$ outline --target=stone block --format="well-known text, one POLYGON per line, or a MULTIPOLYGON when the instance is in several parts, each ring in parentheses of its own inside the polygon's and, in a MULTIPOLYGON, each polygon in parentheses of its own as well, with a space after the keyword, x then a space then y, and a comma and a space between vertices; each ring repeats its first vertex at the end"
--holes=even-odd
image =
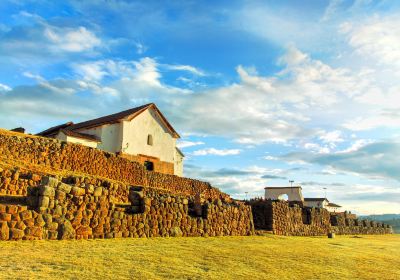
POLYGON ((61 205, 57 205, 54 210, 53 215, 56 217, 61 217, 63 215, 63 211, 62 211, 63 209, 61 205))
POLYGON ((67 220, 63 220, 63 223, 59 225, 58 238, 58 239, 63 240, 70 239, 74 239, 76 235, 74 228, 73 228, 71 223, 67 220))
POLYGON ((25 235, 28 236, 32 236, 37 237, 41 239, 43 234, 43 229, 44 228, 40 227, 34 226, 36 227, 29 227, 25 229, 25 235))
POLYGON ((52 187, 45 185, 39 187, 39 195, 44 196, 54 197, 55 195, 55 189, 52 187))
POLYGON ((55 199, 59 200, 60 201, 64 201, 66 197, 66 193, 60 190, 56 190, 55 195, 55 199))
POLYGON ((103 188, 102 187, 99 187, 95 188, 95 189, 93 193, 94 196, 97 197, 101 196, 103 192, 103 188))
POLYGON ((183 235, 183 233, 180 227, 174 227, 170 229, 170 231, 169 235, 172 237, 182 237, 183 235))
POLYGON ((11 214, 7 213, 0 213, 0 221, 11 221, 11 214))
POLYGON ((14 228, 11 228, 10 231, 10 239, 17 240, 22 239, 24 236, 25 235, 23 230, 18 229, 14 228))
POLYGON ((18 221, 15 227, 15 228, 23 230, 25 230, 26 226, 23 221, 18 221))
POLYGON ((33 218, 25 220, 24 221, 25 225, 28 227, 33 227, 35 223, 35 219, 33 218))
POLYGON ((18 206, 16 205, 7 205, 7 213, 12 214, 17 213, 18 211, 18 206))
POLYGON ((47 229, 50 231, 56 231, 58 228, 58 223, 54 222, 49 223, 51 224, 47 224, 47 229))
POLYGON ((41 180, 41 185, 46 185, 53 188, 57 188, 56 187, 58 183, 58 180, 56 178, 48 176, 43 176, 41 180))
POLYGON ((79 188, 81 187, 74 186, 73 188, 72 186, 71 193, 74 196, 82 196, 86 194, 86 192, 84 188, 79 188))
POLYGON ((50 224, 51 223, 53 219, 52 220, 52 215, 50 214, 43 214, 42 217, 46 224, 50 224))
POLYGON ((21 220, 24 220, 32 218, 32 212, 29 210, 27 210, 20 213, 21 220))
POLYGON ((9 228, 7 224, 7 222, 0 222, 0 240, 9 240, 9 228))
POLYGON ((38 206, 41 208, 48 208, 50 200, 51 199, 47 196, 39 196, 38 206))
POLYGON ((85 236, 92 235, 92 229, 88 226, 82 226, 76 229, 76 233, 77 235, 81 235, 85 236))
POLYGON ((85 186, 86 192, 88 194, 93 194, 95 189, 93 185, 91 184, 85 186))
POLYGON ((328 234, 328 238, 332 238, 330 239, 335 238, 335 233, 329 232, 328 234))
POLYGON ((71 192, 72 186, 69 185, 64 183, 60 182, 57 187, 58 190, 63 192, 67 194, 69 194, 71 192))
POLYGON ((49 230, 48 232, 48 236, 47 234, 49 240, 56 240, 58 236, 58 231, 53 231, 49 230))
POLYGON ((43 218, 43 215, 39 214, 41 215, 38 215, 35 219, 34 225, 38 227, 42 227, 46 224, 43 218))

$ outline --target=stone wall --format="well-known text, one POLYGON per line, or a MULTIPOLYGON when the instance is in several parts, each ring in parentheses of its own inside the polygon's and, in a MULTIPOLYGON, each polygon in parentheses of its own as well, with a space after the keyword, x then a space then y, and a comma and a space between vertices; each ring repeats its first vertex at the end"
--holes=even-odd
MULTIPOLYGON (((63 183, 52 177, 43 177, 40 185, 28 188, 28 195, 24 197, 19 196, 12 199, 8 196, 2 196, 0 203, 0 240, 71 239, 133 237, 215 236, 236 235, 251 235, 254 231, 251 208, 239 202, 225 203, 219 199, 213 200, 205 200, 200 206, 201 212, 196 215, 192 208, 195 202, 193 197, 188 197, 173 195, 154 189, 138 187, 129 187, 127 203, 116 203, 113 195, 114 189, 105 183, 96 185, 81 182, 80 186, 63 183)), ((75 181, 82 180, 78 177, 75 181)))
POLYGON ((91 175, 118 181, 133 185, 137 185, 166 190, 179 195, 194 195, 199 192, 206 198, 230 200, 230 197, 226 194, 213 187, 207 182, 165 174, 154 172, 146 171, 144 167, 140 164, 107 152, 77 144, 62 142, 58 140, 33 136, 2 130, 0 130, 0 161, 9 161, 26 164, 32 166, 40 167, 47 172, 52 171, 66 171, 91 175))
POLYGON ((144 165, 145 161, 149 161, 153 163, 154 169, 154 171, 160 173, 173 175, 174 173, 174 163, 173 163, 162 161, 158 158, 144 155, 138 155, 120 154, 120 156, 127 159, 131 161, 137 162, 143 165, 144 165))
POLYGON ((22 195, 27 196, 27 191, 29 186, 37 186, 40 181, 42 176, 34 173, 30 172, 21 173, 19 169, 11 168, 5 168, 0 166, 0 195, 22 195))
POLYGON ((342 213, 331 213, 325 209, 304 207, 295 203, 292 204, 285 201, 263 200, 255 200, 247 203, 252 206, 252 210, 254 219, 254 225, 256 230, 268 230, 278 235, 309 236, 325 235, 330 232, 338 234, 387 234, 392 233, 392 227, 379 223, 356 219, 354 214, 342 213))

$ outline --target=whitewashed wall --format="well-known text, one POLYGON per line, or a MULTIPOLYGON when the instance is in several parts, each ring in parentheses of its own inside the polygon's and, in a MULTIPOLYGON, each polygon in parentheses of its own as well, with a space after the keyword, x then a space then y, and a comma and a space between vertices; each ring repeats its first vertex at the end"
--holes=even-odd
POLYGON ((177 149, 175 149, 175 153, 174 158, 175 158, 174 163, 174 175, 181 176, 182 178, 183 174, 183 161, 184 157, 179 153, 177 149))
POLYGON ((108 124, 93 128, 79 130, 79 132, 97 136, 102 142, 98 144, 97 148, 109 152, 115 153, 121 151, 122 135, 121 127, 123 126, 119 123, 114 124, 108 124))
POLYGON ((98 142, 88 140, 74 137, 68 136, 61 132, 59 132, 56 136, 55 138, 60 139, 58 140, 65 141, 71 143, 79 144, 90 147, 95 148, 97 148, 98 144, 98 142))
POLYGON ((162 124, 157 115, 152 109, 148 109, 130 121, 123 121, 122 145, 123 152, 134 155, 138 154, 142 154, 156 157, 163 161, 174 163, 175 149, 176 139, 170 134, 168 129, 162 124), (153 138, 153 145, 147 145, 148 134, 151 134, 153 138))

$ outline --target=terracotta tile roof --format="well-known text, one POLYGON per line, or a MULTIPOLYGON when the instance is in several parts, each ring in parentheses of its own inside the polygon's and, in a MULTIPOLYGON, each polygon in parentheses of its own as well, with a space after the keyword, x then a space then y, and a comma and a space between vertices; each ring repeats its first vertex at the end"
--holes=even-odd
POLYGON ((79 138, 91 141, 100 142, 101 142, 99 138, 93 135, 85 134, 86 133, 81 133, 74 131, 73 131, 66 129, 62 129, 59 131, 65 134, 65 135, 77 138, 79 138))
POLYGON ((331 207, 336 207, 338 208, 343 207, 339 205, 334 203, 330 203, 326 206, 331 207))
POLYGON ((74 124, 72 123, 74 122, 68 122, 66 123, 52 127, 49 128, 41 132, 36 134, 36 135, 41 136, 49 136, 57 134, 59 130, 64 129, 74 124))
POLYGON ((71 122, 52 127, 37 134, 39 136, 52 136, 58 133, 61 129, 78 132, 78 130, 96 127, 106 124, 116 123, 124 119, 129 121, 133 119, 140 114, 149 108, 153 108, 157 113, 159 115, 161 120, 175 138, 180 138, 179 134, 176 132, 172 126, 162 114, 154 103, 150 103, 145 105, 137 107, 117 113, 109 115, 86 121, 75 124, 71 122))
POLYGON ((302 189, 302 187, 300 186, 288 186, 286 187, 266 187, 263 189, 292 189, 290 188, 295 189, 300 189, 298 188, 302 189))
POLYGON ((143 111, 148 108, 150 104, 145 105, 127 110, 117 113, 105 116, 90 120, 78 123, 73 125, 68 128, 70 130, 74 130, 86 128, 96 127, 104 124, 115 123, 119 121, 120 120, 132 115, 133 114, 138 114, 138 113, 143 111))
POLYGON ((324 201, 325 200, 329 202, 329 200, 325 198, 304 198, 305 201, 324 201))
POLYGON ((68 130, 77 130, 86 128, 90 128, 100 126, 106 124, 110 124, 118 122, 123 119, 130 120, 134 119, 137 116, 149 108, 153 108, 159 115, 162 121, 165 125, 170 131, 172 135, 176 138, 180 138, 179 134, 175 131, 171 125, 162 114, 154 103, 144 105, 117 113, 90 120, 75 124, 69 127, 68 126, 68 130))

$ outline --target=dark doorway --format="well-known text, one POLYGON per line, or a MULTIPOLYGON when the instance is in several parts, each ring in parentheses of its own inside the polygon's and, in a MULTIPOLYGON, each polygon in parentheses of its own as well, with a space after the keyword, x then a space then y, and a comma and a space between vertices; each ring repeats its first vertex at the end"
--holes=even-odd
POLYGON ((154 165, 153 162, 149 161, 145 161, 144 164, 144 165, 146 169, 146 170, 151 171, 155 170, 154 169, 154 165))

